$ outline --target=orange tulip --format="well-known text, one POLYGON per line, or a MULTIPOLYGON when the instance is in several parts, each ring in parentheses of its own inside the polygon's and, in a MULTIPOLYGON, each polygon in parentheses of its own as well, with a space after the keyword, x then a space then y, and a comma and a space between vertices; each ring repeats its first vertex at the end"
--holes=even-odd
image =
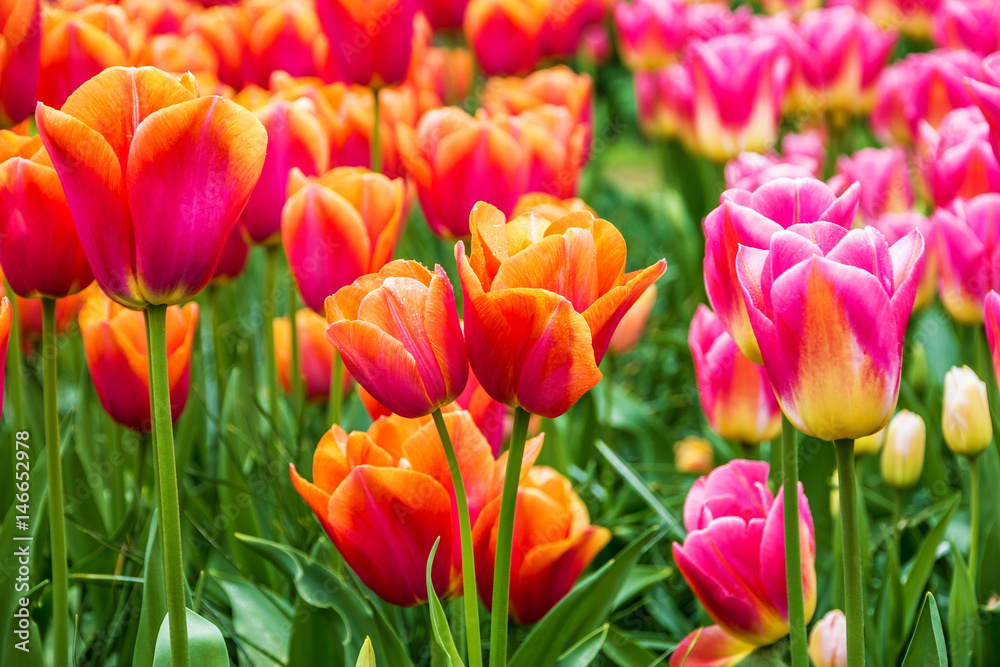
MULTIPOLYGON (((17 314, 17 323, 22 351, 27 354, 38 345, 42 338, 43 332, 43 319, 41 298, 25 298, 17 296, 14 300, 14 308, 17 314)), ((92 294, 99 291, 92 283, 90 287, 70 296, 56 300, 55 321, 55 331, 57 335, 70 334, 74 333, 77 327, 77 317, 83 306, 92 294)))
POLYGON ((424 113, 438 107, 454 105, 461 107, 472 93, 474 78, 474 61, 471 52, 464 48, 431 47, 416 63, 411 71, 410 81, 417 91, 420 111, 424 113))
POLYGON ((407 171, 415 180, 422 209, 428 225, 435 234, 448 238, 468 236, 469 230, 469 212, 477 201, 487 201, 508 215, 524 190, 527 182, 528 153, 518 138, 511 134, 513 125, 508 117, 499 115, 490 118, 480 115, 474 118, 460 108, 449 107, 430 111, 422 116, 415 130, 404 126, 398 126, 400 148, 407 171))
POLYGON ((0 405, 3 405, 3 395, 5 371, 5 365, 10 332, 13 318, 12 308, 9 299, 5 296, 0 297, 0 405))
MULTIPOLYGON (((306 401, 314 401, 328 398, 331 384, 331 365, 334 348, 326 337, 326 318, 304 307, 296 312, 296 329, 299 351, 299 373, 304 382, 306 401)), ((274 318, 273 323, 276 361, 278 373, 278 379, 283 391, 290 394, 292 387, 291 376, 292 370, 291 331, 290 320, 286 317, 274 318)), ((345 374, 341 390, 342 394, 348 392, 353 381, 349 375, 345 374)))
POLYGON ((188 0, 119 0, 119 4, 126 12, 135 24, 143 30, 147 35, 164 34, 171 34, 180 32, 185 17, 195 12, 196 6, 188 0))
POLYGON ((703 437, 692 435, 674 443, 673 449, 674 453, 675 467, 681 472, 687 474, 706 474, 712 471, 714 464, 714 455, 711 443, 703 437))
MULTIPOLYGON (((570 591, 577 578, 611 539, 609 529, 590 525, 588 510, 567 479, 551 468, 536 465, 529 470, 519 486, 514 524, 509 614, 517 623, 526 624, 537 622, 570 591)), ((480 595, 487 607, 491 607, 500 499, 496 497, 481 513, 474 525, 473 538, 477 564, 477 581, 480 595)))
POLYGON ((539 192, 531 192, 524 195, 518 200, 511 217, 515 218, 530 213, 534 214, 550 222, 554 221, 574 211, 588 211, 597 215, 582 199, 576 198, 560 199, 552 194, 539 192))
MULTIPOLYGON (((79 320, 87 364, 99 399, 106 412, 118 423, 135 431, 151 431, 148 350, 143 312, 123 308, 96 292, 86 303, 80 313, 79 320)), ((167 308, 166 323, 167 362, 170 391, 171 414, 174 421, 179 418, 187 402, 191 353, 199 313, 197 304, 190 303, 183 307, 175 306, 167 308)))
POLYGON ((242 88, 245 82, 252 79, 252 70, 253 64, 247 53, 247 41, 250 28, 249 17, 241 7, 224 5, 208 8, 204 11, 192 13, 185 19, 182 30, 184 34, 198 33, 216 53, 218 64, 217 75, 221 82, 236 89, 242 88))
POLYGON ((493 78, 488 81, 483 94, 483 105, 490 114, 505 113, 517 115, 529 109, 548 104, 567 107, 576 123, 588 127, 587 146, 593 133, 593 83, 589 74, 577 74, 563 64, 555 67, 539 70, 524 77, 493 78))
POLYGON ((41 0, 0 0, 0 126, 18 123, 30 116, 35 103, 39 72, 39 61, 41 42, 41 0))
POLYGON ((199 34, 192 34, 184 36, 172 34, 150 36, 146 46, 144 62, 161 70, 177 75, 189 72, 199 76, 199 84, 203 79, 217 81, 217 72, 219 68, 218 57, 211 45, 199 34))
POLYGON ((523 111, 517 118, 519 133, 530 152, 529 172, 526 190, 534 192, 545 192, 560 198, 569 198, 576 194, 579 177, 589 149, 587 143, 589 132, 587 127, 575 123, 569 110, 565 107, 546 104, 523 111))
POLYGON ((376 273, 363 276, 326 299, 327 335, 340 353, 346 367, 354 378, 381 403, 393 412, 407 418, 425 416, 456 399, 467 385, 469 367, 451 284, 444 270, 439 265, 433 274, 416 261, 395 260, 376 273))
MULTIPOLYGON (((427 601, 426 566, 434 540, 441 539, 432 568, 431 580, 439 598, 455 598, 462 591, 459 525, 449 467, 435 426, 430 419, 409 420, 394 416, 379 418, 366 433, 355 432, 348 435, 336 424, 322 437, 313 457, 313 483, 304 480, 291 464, 292 483, 313 511, 339 552, 364 584, 381 598, 395 605, 412 606, 427 601)), ((499 495, 503 482, 506 453, 495 461, 485 440, 466 411, 444 414, 445 425, 456 451, 469 504, 470 517, 474 526, 486 507, 499 495)), ((539 453, 542 438, 528 441, 522 466, 527 471, 539 453)))
POLYGON ((562 414, 602 378, 598 366, 621 319, 642 293, 666 271, 665 259, 641 271, 625 274, 626 245, 616 227, 586 211, 578 211, 550 223, 528 214, 507 222, 500 210, 481 202, 474 207, 470 216, 471 258, 466 257, 462 241, 454 249, 464 294, 466 344, 471 365, 486 391, 496 400, 552 419, 562 414))
POLYGON ((198 98, 192 90, 193 80, 187 74, 180 80, 153 68, 113 68, 107 69, 77 89, 59 112, 39 102, 36 118, 41 135, 63 187, 82 245, 100 287, 116 301, 129 307, 182 303, 198 293, 210 280, 226 242, 262 171, 267 134, 254 115, 232 102, 216 96, 198 98))
POLYGON ((297 169, 293 169, 288 180, 288 200, 282 212, 282 242, 295 280, 306 305, 317 312, 323 312, 326 297, 366 274, 376 272, 391 259, 406 213, 405 186, 402 179, 393 180, 359 167, 342 167, 331 170, 319 178, 308 179, 297 169))
POLYGON ((485 74, 515 74, 533 69, 543 54, 542 34, 546 24, 548 3, 544 0, 471 0, 466 9, 463 25, 463 29, 466 40, 475 53, 480 66, 485 74))

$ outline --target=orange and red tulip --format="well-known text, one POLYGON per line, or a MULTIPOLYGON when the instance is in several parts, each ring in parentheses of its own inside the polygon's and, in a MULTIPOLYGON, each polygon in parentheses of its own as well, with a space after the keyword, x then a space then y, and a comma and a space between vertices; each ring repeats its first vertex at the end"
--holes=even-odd
MULTIPOLYGON (((339 552, 364 584, 381 598, 395 605, 412 606, 428 600, 426 566, 434 541, 441 539, 432 568, 431 581, 439 598, 454 598, 462 591, 459 527, 455 499, 448 464, 435 426, 430 419, 408 420, 395 415, 378 419, 368 431, 348 434, 335 424, 321 439, 313 457, 313 483, 303 479, 291 465, 292 483, 313 511, 339 552)), ((488 445, 467 412, 445 413, 444 421, 456 451, 469 504, 470 519, 475 527, 489 503, 498 497, 503 483, 506 454, 495 460, 488 445)), ((541 436, 528 442, 522 467, 527 472, 541 448, 541 436)))
POLYGON ((196 11, 196 6, 187 0, 119 0, 119 5, 123 7, 133 22, 149 35, 164 34, 171 34, 180 32, 184 19, 196 11))
POLYGON ((12 290, 17 295, 30 298, 39 297, 62 298, 78 292, 93 282, 93 276, 79 239, 60 183, 39 138, 23 138, 6 131, 0 131, 0 161, 9 150, 15 155, 0 163, 0 239, 0 263, 12 290))
MULTIPOLYGON (((551 468, 536 465, 530 469, 518 487, 517 506, 514 523, 509 612, 512 619, 521 624, 534 623, 546 615, 571 589, 576 580, 594 558, 610 542, 611 534, 607 528, 591 525, 587 509, 567 479, 551 468)), ((477 582, 481 599, 489 608, 492 598, 500 499, 496 498, 483 510, 474 526, 473 539, 477 564, 477 582)))
POLYGON ((471 0, 466 9, 463 26, 466 41, 475 53, 482 70, 486 75, 505 74, 516 74, 533 69, 543 54, 542 35, 546 25, 548 3, 544 0, 471 0))
MULTIPOLYGON (((151 431, 148 350, 143 312, 123 308, 97 292, 86 303, 80 313, 79 320, 87 364, 99 399, 106 412, 118 423, 135 431, 151 431)), ((171 416, 176 422, 187 403, 192 345, 197 328, 198 306, 193 302, 182 307, 172 306, 167 309, 166 322, 167 366, 170 394, 171 416)))
POLYGON ((217 72, 219 68, 218 57, 211 45, 199 34, 180 35, 176 34, 166 34, 150 36, 145 50, 143 62, 159 69, 179 76, 186 72, 190 72, 198 78, 200 88, 202 82, 211 82, 213 88, 218 85, 217 72))
MULTIPOLYGON (((25 298, 17 296, 12 303, 17 314, 17 324, 22 351, 26 354, 36 347, 43 337, 43 326, 42 303, 40 298, 25 298)), ((70 296, 56 300, 55 319, 55 331, 57 335, 72 333, 76 329, 78 314, 94 292, 100 292, 92 283, 90 287, 70 296)))
POLYGON ((354 378, 381 403, 393 412, 407 418, 425 416, 456 399, 466 387, 469 370, 461 324, 458 318, 452 286, 444 270, 439 265, 433 274, 417 262, 397 260, 386 265, 376 274, 367 274, 326 299, 327 335, 340 353, 346 367, 354 378))
POLYGON ((182 303, 198 293, 210 280, 226 242, 262 171, 267 134, 258 120, 241 106, 217 96, 198 98, 188 86, 194 86, 188 75, 179 80, 154 68, 109 68, 77 89, 60 111, 39 103, 36 118, 41 135, 62 184, 82 244, 98 284, 114 300, 129 307, 182 303))
POLYGON ((501 210, 480 201, 470 214, 471 257, 466 257, 462 241, 454 248, 464 295, 466 344, 471 366, 487 392, 498 401, 551 419, 562 414, 602 378, 598 366, 623 315, 666 270, 665 259, 643 270, 625 274, 626 245, 617 228, 587 211, 575 212, 550 223, 528 214, 507 222, 501 210))
POLYGON ((282 242, 295 280, 306 306, 321 314, 327 297, 366 274, 377 272, 391 259, 406 214, 405 187, 402 179, 391 180, 385 176, 360 167, 339 167, 318 178, 308 180, 298 169, 293 169, 288 180, 288 200, 282 212, 282 242))
POLYGON ((252 63, 254 79, 260 86, 267 86, 272 72, 283 71, 293 76, 313 76, 317 74, 314 55, 314 43, 321 33, 317 17, 311 3, 292 0, 276 3, 253 22, 247 37, 247 49, 252 63))
POLYGON ((39 63, 42 31, 41 0, 0 0, 0 125, 6 125, 20 122, 30 116, 35 104, 39 73, 39 63))
POLYGON ((588 150, 593 130, 593 83, 589 74, 577 74, 563 64, 534 72, 524 77, 493 78, 489 80, 483 93, 483 105, 491 114, 504 113, 518 115, 529 109, 548 104, 567 107, 576 123, 587 127, 586 143, 588 150))
POLYGON ((529 150, 529 171, 526 189, 533 192, 545 192, 560 198, 569 198, 575 196, 580 174, 585 164, 589 148, 588 144, 589 130, 586 126, 575 123, 570 111, 565 107, 546 104, 526 110, 516 117, 517 133, 529 150))
POLYGON ((420 61, 414 63, 410 79, 417 92, 420 111, 424 113, 438 107, 454 105, 461 106, 472 93, 475 66, 472 53, 466 48, 431 47, 423 56, 420 61))
POLYGON ((484 201, 509 214, 526 187, 529 152, 509 130, 513 125, 506 116, 473 117, 458 107, 447 107, 430 111, 422 116, 415 130, 404 126, 398 127, 401 154, 407 170, 416 183, 421 206, 428 225, 436 235, 447 238, 463 237, 469 235, 469 212, 477 201, 484 201))
POLYGON ((218 64, 217 76, 221 82, 236 89, 242 88, 245 82, 253 78, 252 70, 253 64, 248 54, 247 40, 250 29, 250 22, 246 12, 241 7, 231 6, 217 6, 189 15, 183 25, 183 34, 198 33, 216 53, 218 64))
MULTIPOLYGON (((326 318, 304 307, 296 313, 296 329, 299 352, 299 373, 305 389, 305 397, 308 402, 328 398, 331 384, 331 367, 334 350, 326 336, 327 323, 326 318)), ((288 317, 280 317, 273 320, 275 351, 279 383, 285 393, 290 393, 292 388, 291 326, 288 317)), ((350 388, 352 378, 346 373, 340 391, 345 394, 350 388)))

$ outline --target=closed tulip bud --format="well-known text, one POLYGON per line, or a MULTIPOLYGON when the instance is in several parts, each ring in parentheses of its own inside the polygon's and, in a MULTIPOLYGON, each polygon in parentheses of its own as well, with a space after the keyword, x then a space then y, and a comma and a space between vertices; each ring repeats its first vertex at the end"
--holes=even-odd
POLYGON ((882 429, 872 434, 855 439, 854 450, 855 457, 860 458, 877 455, 881 450, 884 444, 886 436, 886 429, 882 429))
MULTIPOLYGON (((80 310, 79 321, 87 364, 97 395, 105 411, 118 423, 133 430, 147 432, 151 431, 148 351, 143 312, 123 308, 96 292, 80 310)), ((172 306, 167 309, 166 320, 167 370, 169 382, 171 414, 174 422, 180 417, 188 399, 191 352, 197 326, 198 306, 193 302, 182 307, 172 306)))
MULTIPOLYGON (((304 307, 296 313, 296 329, 299 353, 299 374, 305 389, 305 399, 310 402, 328 398, 331 384, 331 366, 334 349, 326 337, 326 318, 304 307)), ((279 383, 285 393, 290 393, 292 389, 291 327, 288 317, 280 317, 273 320, 275 355, 279 383)), ((348 392, 352 382, 351 375, 345 374, 341 394, 348 392)))
MULTIPOLYGON (((380 418, 365 432, 346 433, 336 424, 320 440, 313 457, 313 483, 306 480, 290 465, 292 484, 312 510, 342 557, 364 584, 385 601, 400 606, 414 606, 427 600, 427 562, 435 540, 441 539, 431 569, 431 581, 437 596, 446 599, 460 596, 462 589, 460 540, 455 496, 443 447, 435 425, 430 419, 408 420, 395 415, 380 418), (385 568, 385 558, 391 558, 394 566, 385 568)), ((507 454, 495 460, 488 444, 466 411, 444 414, 444 421, 456 453, 467 495, 474 535, 480 530, 480 521, 501 491, 507 454)), ((540 452, 542 437, 527 442, 521 468, 526 475, 540 452)), ((477 564, 486 560, 477 549, 477 564)))
POLYGON ((604 0, 574 0, 566 4, 553 2, 548 3, 543 39, 544 55, 560 57, 576 56, 583 32, 586 27, 603 24, 609 3, 604 0))
POLYGON ((461 28, 469 0, 425 0, 422 5, 422 10, 433 29, 442 29, 461 28))
POLYGON ((0 5, 0 71, 0 126, 18 123, 31 115, 35 105, 38 82, 42 31, 41 0, 1 0, 0 5))
POLYGON ((881 455, 881 474, 886 483, 896 489, 901 490, 909 488, 916 484, 922 472, 924 460, 926 439, 926 426, 921 417, 907 410, 901 410, 890 422, 886 430, 885 445, 881 455))
POLYGON ((288 200, 282 212, 282 241, 295 281, 306 305, 317 312, 323 312, 326 297, 366 274, 378 272, 391 258, 406 215, 405 188, 402 178, 393 180, 363 168, 343 167, 334 169, 318 178, 308 179, 295 168, 289 177, 288 200))
POLYGON ((249 198, 263 166, 267 134, 254 115, 234 103, 216 96, 198 97, 192 92, 193 80, 185 75, 180 81, 154 68, 109 68, 76 89, 59 112, 40 103, 36 115, 39 132, 61 182, 82 246, 99 285, 111 298, 128 307, 186 302, 210 281, 226 241, 249 198))
POLYGON ((13 317, 13 313, 10 301, 6 296, 0 297, 0 405, 3 402, 4 374, 9 338, 13 317))
POLYGON ((517 74, 533 69, 542 55, 542 42, 540 38, 546 25, 547 3, 543 0, 470 0, 465 13, 463 28, 466 41, 472 49, 483 72, 489 76, 500 74, 517 74))
MULTIPOLYGON (((529 469, 518 486, 514 531, 509 604, 509 615, 518 624, 529 624, 539 621, 571 590, 578 577, 611 539, 611 531, 603 527, 591 525, 587 508, 565 477, 549 467, 536 466, 529 469)), ((490 607, 493 597, 493 572, 495 567, 500 498, 496 497, 482 512, 475 523, 473 535, 477 566, 477 582, 481 599, 490 607)))
POLYGON ((455 253, 463 289, 466 339, 470 364, 486 391, 499 402, 550 418, 561 415, 602 378, 598 366, 607 349, 611 337, 625 313, 666 270, 665 259, 642 270, 625 274, 626 245, 615 226, 582 210, 548 224, 529 214, 508 222, 498 209, 482 202, 474 207, 470 216, 471 258, 465 255, 463 241, 456 244, 455 253))
POLYGON ((914 195, 905 152, 901 147, 880 148, 863 148, 851 156, 840 156, 837 160, 837 174, 828 182, 835 192, 842 192, 854 182, 862 183, 859 210, 862 222, 870 224, 883 214, 890 212, 903 212, 911 209, 914 202, 914 195))
POLYGON ((934 42, 940 47, 954 49, 964 48, 984 56, 1000 49, 1000 7, 990 0, 943 0, 934 15, 933 34, 934 42))
POLYGON ((184 21, 183 33, 198 33, 216 53, 218 64, 217 74, 220 81, 238 90, 243 87, 247 80, 253 78, 252 64, 247 56, 247 38, 250 28, 249 17, 242 7, 230 5, 218 5, 189 15, 184 21))
POLYGON ((985 82, 981 82, 970 79, 965 80, 975 102, 982 112, 990 128, 990 142, 995 156, 1000 162, 1000 55, 994 54, 984 59, 983 64, 985 82))
POLYGON ((320 27, 312 3, 287 0, 276 4, 254 21, 247 36, 246 47, 252 65, 254 77, 258 85, 267 86, 273 72, 282 71, 296 77, 317 75, 312 47, 320 34, 320 27))
POLYGON ((401 155, 407 171, 416 183, 421 206, 429 227, 437 235, 448 239, 469 236, 469 212, 478 201, 485 201, 497 207, 506 215, 511 212, 518 199, 525 191, 528 176, 529 154, 523 144, 506 129, 511 127, 509 121, 497 118, 473 117, 455 106, 430 111, 422 116, 415 130, 404 126, 398 126, 401 155))
POLYGON ((945 206, 957 198, 969 199, 981 194, 1000 191, 1000 163, 993 151, 990 139, 990 126, 979 107, 971 106, 950 111, 942 121, 939 129, 935 130, 925 123, 921 128, 922 176, 937 207, 945 206))
POLYGON ((242 272, 245 266, 249 249, 243 238, 242 226, 236 225, 226 242, 212 278, 212 284, 226 284, 237 278, 242 272))
POLYGON ((957 455, 974 458, 987 449, 993 437, 992 425, 986 386, 968 366, 954 367, 946 373, 945 380, 942 425, 945 442, 950 450, 957 455))
POLYGON ((923 237, 915 230, 891 247, 880 233, 871 227, 850 231, 826 221, 795 225, 770 237, 770 251, 741 246, 737 258, 740 283, 750 321, 769 377, 784 415, 802 432, 825 440, 854 439, 876 432, 887 424, 897 402, 900 381, 903 339, 912 309, 924 255, 923 237), (882 323, 876 329, 868 325, 872 321, 882 323))
MULTIPOLYGON (((37 347, 43 337, 43 324, 42 303, 40 298, 24 298, 17 295, 13 300, 13 305, 17 315, 17 323, 22 351, 26 354, 37 347)), ((56 300, 55 317, 55 331, 57 335, 71 334, 76 332, 78 315, 85 304, 98 289, 92 283, 91 286, 73 295, 56 300)))
POLYGON ((808 654, 813 663, 814 667, 847 667, 847 631, 846 618, 843 612, 839 610, 832 610, 825 615, 813 628, 809 635, 808 654))
POLYGON ((957 199, 948 205, 935 211, 932 220, 936 238, 936 250, 939 273, 939 292, 942 303, 951 317, 964 324, 977 325, 983 321, 983 306, 986 295, 991 289, 1000 288, 993 269, 1000 229, 1000 194, 990 193, 977 196, 969 200, 957 199))
POLYGON ((350 83, 377 88, 402 82, 410 66, 415 20, 420 4, 414 0, 317 0, 316 9, 320 24, 330 44, 330 56, 345 79, 350 83))
POLYGON ((655 285, 651 285, 624 315, 613 335, 608 347, 608 351, 613 354, 623 354, 635 346, 643 335, 648 320, 656 301, 657 291, 655 285))
POLYGON ((693 358, 701 406, 712 429, 725 439, 747 444, 755 444, 775 438, 780 432, 781 414, 767 375, 763 367, 752 362, 742 354, 715 314, 704 305, 700 305, 692 321, 688 338, 688 344, 693 358))
POLYGON ((417 262, 398 260, 388 264, 377 273, 364 276, 326 299, 328 338, 338 350, 350 374, 381 403, 393 412, 407 418, 425 416, 456 399, 466 387, 469 368, 461 324, 458 318, 452 286, 444 270, 438 266, 433 274, 417 262))
POLYGON ((701 475, 708 474, 714 468, 714 454, 712 444, 706 439, 699 436, 689 436, 677 442, 673 446, 675 465, 678 471, 687 474, 696 474, 701 475))

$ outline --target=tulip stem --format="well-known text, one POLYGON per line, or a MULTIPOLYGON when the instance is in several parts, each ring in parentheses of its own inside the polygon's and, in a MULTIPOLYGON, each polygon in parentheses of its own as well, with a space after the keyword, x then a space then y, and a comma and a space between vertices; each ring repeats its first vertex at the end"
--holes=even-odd
POLYGON ((42 351, 44 408, 49 504, 49 515, 52 567, 52 602, 53 664, 57 667, 69 666, 68 621, 68 573, 62 469, 57 394, 58 388, 57 351, 55 328, 56 302, 54 298, 42 297, 43 332, 42 351))
POLYGON ((969 458, 971 491, 970 506, 970 515, 971 530, 969 560, 969 569, 972 581, 976 581, 980 531, 980 479, 976 457, 969 458))
POLYGON ((217 295, 218 287, 214 285, 209 285, 207 292, 208 307, 211 312, 213 349, 220 419, 224 402, 225 380, 225 364, 217 295))
POLYGON ((340 425, 342 404, 341 388, 343 383, 343 364, 338 350, 334 347, 331 357, 331 379, 328 400, 328 423, 340 425))
POLYGON ((278 246, 272 245, 265 248, 264 278, 263 321, 264 351, 268 386, 267 390, 269 415, 273 422, 272 427, 273 436, 277 436, 278 424, 278 408, 277 371, 275 354, 273 322, 277 298, 275 279, 278 246))
POLYGON ((371 171, 377 173, 381 173, 382 169, 382 164, 380 126, 380 109, 379 88, 373 88, 373 123, 370 143, 371 153, 370 159, 371 171))
POLYGON ((530 417, 530 413, 518 406, 515 410, 514 421, 506 465, 498 523, 493 592, 491 610, 490 667, 503 667, 507 661, 507 642, 509 591, 513 533, 518 489, 523 455, 530 417))
POLYGON ((473 548, 471 522, 467 498, 459 462, 440 409, 438 407, 432 414, 448 460, 456 500, 460 529, 463 588, 469 667, 482 667, 482 646, 480 634, 478 599, 478 590, 476 582, 476 571, 473 548))
POLYGON ((791 657, 793 667, 808 667, 807 639, 801 563, 800 519, 798 488, 798 455, 797 432, 786 416, 782 415, 782 430, 781 437, 785 555, 785 570, 787 587, 789 623, 791 643, 791 657))
POLYGON ((835 440, 838 468, 840 511, 845 589, 845 611, 847 627, 847 667, 865 667, 864 634, 864 608, 861 551, 853 439, 835 440))
POLYGON ((189 667, 189 652, 186 619, 183 563, 179 503, 167 363, 166 324, 167 305, 150 305, 145 310, 147 332, 149 337, 150 381, 153 427, 153 439, 156 456, 157 483, 163 569, 168 616, 172 662, 174 667, 189 667))

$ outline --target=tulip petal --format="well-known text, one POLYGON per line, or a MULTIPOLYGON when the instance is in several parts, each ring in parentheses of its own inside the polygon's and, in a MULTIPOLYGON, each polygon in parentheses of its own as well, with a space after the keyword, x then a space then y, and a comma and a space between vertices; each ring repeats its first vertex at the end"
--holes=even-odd
POLYGON ((891 304, 896 323, 897 330, 901 335, 905 333, 922 276, 925 259, 925 242, 919 230, 915 229, 891 246, 890 252, 895 290, 891 298, 891 304))
POLYGON ((551 223, 545 231, 545 235, 560 234, 571 228, 579 228, 587 230, 593 235, 598 259, 598 293, 603 294, 622 283, 625 271, 626 257, 626 246, 625 241, 619 230, 606 220, 595 218, 590 211, 575 211, 551 223))
POLYGON ((708 526, 703 520, 704 509, 709 509, 709 517, 738 516, 746 521, 766 516, 774 500, 767 486, 769 466, 766 462, 737 459, 698 479, 689 492, 684 504, 683 513, 685 527, 689 533, 708 526))
POLYGON ((594 303, 598 295, 597 265, 598 261, 597 249, 591 233, 574 228, 566 230, 564 234, 547 236, 503 262, 493 281, 491 290, 518 288, 534 288, 546 290, 563 296, 571 303, 577 312, 582 313, 594 303))
MULTIPOLYGON (((777 565, 785 562, 784 516, 783 499, 783 487, 778 492, 768 514, 760 544, 760 576, 767 599, 781 617, 787 619, 788 615, 788 598, 785 568, 777 565)), ((798 504, 799 510, 801 566, 806 624, 810 621, 815 611, 817 599, 815 563, 815 535, 811 512, 801 483, 800 482, 798 504)))
POLYGON ((583 313, 585 319, 591 332, 596 364, 601 362, 617 326, 628 311, 649 287, 665 273, 667 266, 666 261, 662 259, 655 264, 643 270, 626 275, 626 284, 615 287, 603 295, 583 313))
POLYGON ((294 463, 289 463, 291 480, 295 489, 312 510, 326 532, 332 536, 334 529, 328 518, 327 511, 330 500, 330 494, 301 477, 298 473, 294 463))
POLYGON ((744 642, 728 634, 718 624, 694 630, 678 644, 670 659, 670 667, 735 667, 757 647, 744 642))

